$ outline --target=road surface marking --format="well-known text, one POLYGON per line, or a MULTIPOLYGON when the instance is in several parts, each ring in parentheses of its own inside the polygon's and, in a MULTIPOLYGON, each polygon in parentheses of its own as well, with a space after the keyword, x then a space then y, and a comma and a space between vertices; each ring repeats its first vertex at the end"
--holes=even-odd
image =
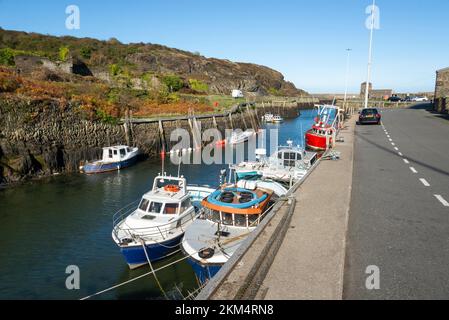
POLYGON ((406 164, 409 164, 409 161, 407 159, 403 159, 406 164))
POLYGON ((399 151, 399 149, 397 147, 393 148, 397 151, 399 151))
POLYGON ((444 205, 442 206, 449 207, 449 202, 448 202, 440 195, 435 195, 435 197, 444 205))
POLYGON ((410 169, 413 173, 417 174, 418 172, 414 167, 410 167, 410 169))
POLYGON ((397 154, 402 157, 403 157, 403 154, 400 152, 397 154))
POLYGON ((389 140, 390 142, 394 142, 393 141, 390 137, 389 140))
POLYGON ((429 187, 430 187, 430 184, 424 179, 420 179, 421 182, 424 186, 429 187))
POLYGON ((392 142, 392 144, 391 142, 392 146, 395 146, 396 144, 392 142))

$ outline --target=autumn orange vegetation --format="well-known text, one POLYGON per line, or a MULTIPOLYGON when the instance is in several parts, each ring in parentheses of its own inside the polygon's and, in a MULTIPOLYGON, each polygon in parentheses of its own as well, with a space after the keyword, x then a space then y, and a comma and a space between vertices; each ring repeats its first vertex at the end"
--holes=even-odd
POLYGON ((147 96, 141 97, 134 96, 128 92, 120 92, 117 99, 111 99, 109 95, 112 88, 103 83, 99 82, 90 83, 84 82, 62 82, 44 81, 29 77, 23 77, 17 74, 12 68, 0 66, 0 97, 21 97, 33 100, 41 100, 50 99, 58 102, 62 108, 69 102, 71 102, 78 106, 90 119, 95 120, 99 114, 106 115, 116 118, 123 117, 126 109, 132 110, 134 116, 141 117, 153 117, 159 115, 182 115, 187 114, 190 109, 197 113, 202 113, 213 112, 214 108, 206 104, 180 100, 172 102, 159 102, 147 96))

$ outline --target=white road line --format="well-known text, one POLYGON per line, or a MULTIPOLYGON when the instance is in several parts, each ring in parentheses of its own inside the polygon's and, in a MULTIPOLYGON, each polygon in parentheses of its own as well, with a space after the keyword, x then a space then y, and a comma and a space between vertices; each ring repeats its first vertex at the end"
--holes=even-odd
POLYGON ((417 174, 418 172, 414 167, 410 167, 410 169, 413 173, 417 174))
POLYGON ((390 137, 389 140, 390 142, 394 142, 393 141, 390 137))
POLYGON ((400 152, 397 154, 402 157, 403 157, 403 154, 400 152))
POLYGON ((393 146, 397 145, 396 144, 392 142, 391 145, 393 146))
POLYGON ((406 159, 403 159, 403 161, 407 164, 411 163, 406 159))
POLYGON ((444 205, 442 206, 449 207, 449 202, 448 202, 440 195, 434 195, 437 199, 438 200, 444 205))
POLYGON ((397 147, 393 148, 397 151, 399 151, 399 149, 397 147))
POLYGON ((430 184, 424 179, 420 179, 421 182, 424 186, 429 187, 430 187, 430 184))

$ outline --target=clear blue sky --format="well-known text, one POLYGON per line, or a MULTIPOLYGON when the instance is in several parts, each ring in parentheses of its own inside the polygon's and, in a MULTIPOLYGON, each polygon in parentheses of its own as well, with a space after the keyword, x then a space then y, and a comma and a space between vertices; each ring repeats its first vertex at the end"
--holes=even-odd
MULTIPOLYGON (((244 62, 251 62, 268 66, 280 71, 298 87, 311 92, 343 92, 345 80, 346 48, 352 48, 351 69, 349 83, 351 92, 358 92, 360 83, 366 79, 369 31, 365 27, 366 14, 364 9, 371 4, 371 0, 203 0, 189 1, 185 0, 109 1, 66 0, 43 1, 0 0, 0 24, 1 28, 56 35, 68 35, 106 39, 114 37, 125 43, 132 42, 145 42, 156 43, 191 51, 199 51, 202 55, 244 62), (65 25, 65 7, 72 4, 78 5, 81 12, 81 30, 66 30, 65 25)), ((392 88, 400 92, 434 90, 435 70, 449 66, 449 0, 377 0, 380 10, 380 29, 374 34, 374 59, 372 80, 375 88, 392 88)))

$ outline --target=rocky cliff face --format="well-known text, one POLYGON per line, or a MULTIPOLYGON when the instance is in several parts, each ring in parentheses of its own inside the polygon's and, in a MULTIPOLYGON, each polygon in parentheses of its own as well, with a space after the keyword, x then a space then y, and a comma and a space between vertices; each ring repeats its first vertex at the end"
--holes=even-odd
POLYGON ((239 63, 212 58, 207 58, 197 54, 153 44, 122 44, 116 40, 102 41, 86 38, 82 39, 71 37, 56 37, 31 33, 4 30, 0 29, 0 50, 9 49, 15 51, 15 61, 8 61, 14 63, 19 70, 26 73, 31 73, 38 68, 45 68, 63 73, 76 73, 84 76, 93 75, 103 80, 110 82, 114 80, 111 74, 111 65, 129 78, 129 82, 137 88, 142 86, 142 77, 147 76, 174 74, 180 76, 188 86, 190 78, 202 81, 208 85, 209 93, 229 95, 233 89, 239 89, 245 92, 262 95, 269 92, 289 96, 307 95, 304 91, 296 88, 292 83, 285 81, 284 76, 279 72, 264 66, 246 63, 239 63), (62 58, 60 52, 61 48, 68 48, 69 55, 64 62, 58 61, 62 58))
MULTIPOLYGON (((162 148, 158 122, 134 124, 130 130, 127 138, 124 125, 118 124, 110 124, 87 119, 81 107, 70 102, 63 104, 53 100, 34 100, 8 99, 2 98, 0 102, 0 185, 22 181, 33 177, 46 176, 57 173, 73 172, 77 171, 81 161, 99 159, 101 155, 101 148, 105 146, 126 144, 129 139, 132 144, 138 146, 143 153, 150 157, 158 156, 162 148)), ((255 112, 238 112, 232 115, 232 122, 228 116, 218 117, 214 121, 212 117, 198 120, 199 126, 204 130, 215 128, 219 129, 224 137, 225 130, 231 128, 244 130, 249 129, 257 129, 259 125, 257 120, 261 117, 255 112)), ((189 132, 191 130, 188 120, 163 121, 164 137, 166 144, 165 150, 170 150, 177 142, 170 141, 172 131, 179 128, 183 128, 189 132)), ((298 107, 292 107, 290 116, 297 116, 298 107)))

